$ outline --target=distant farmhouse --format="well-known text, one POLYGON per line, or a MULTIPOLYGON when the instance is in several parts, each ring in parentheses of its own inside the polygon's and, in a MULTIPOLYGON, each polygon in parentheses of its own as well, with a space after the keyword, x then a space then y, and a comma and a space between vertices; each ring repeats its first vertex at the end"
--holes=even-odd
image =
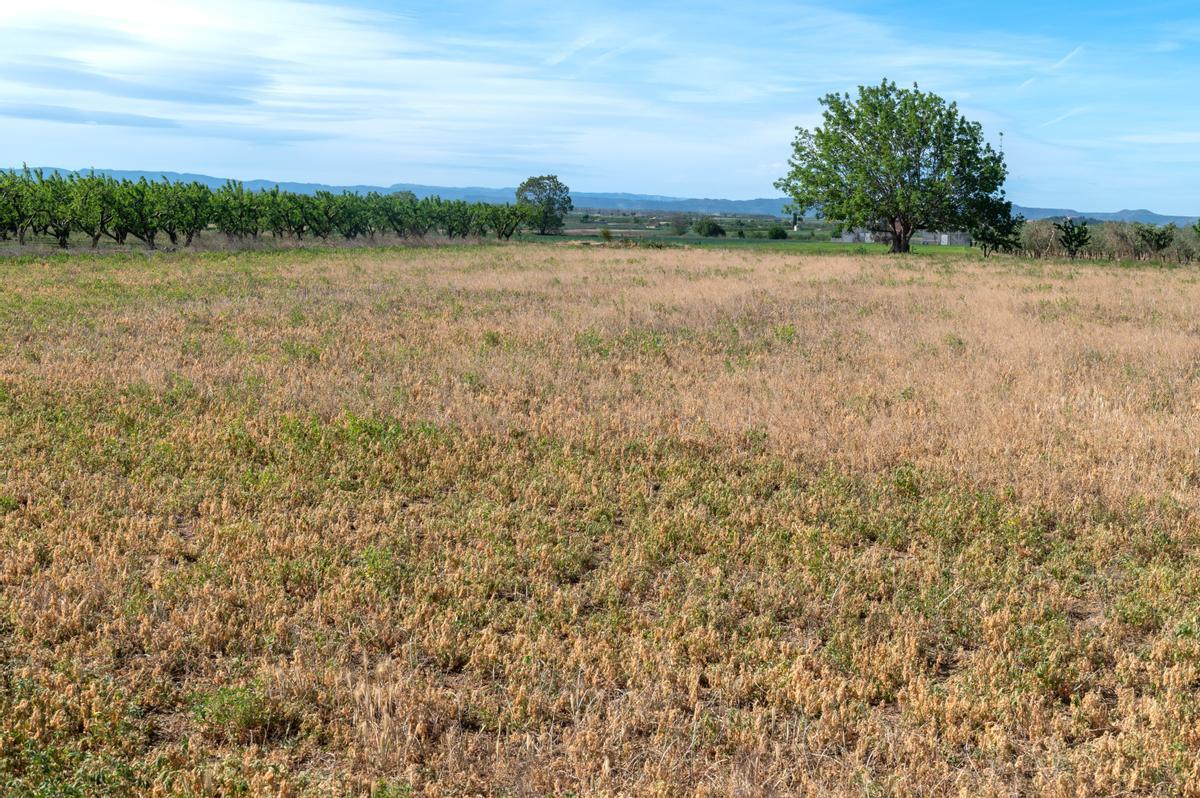
MULTIPOLYGON (((916 244, 948 246, 970 246, 972 242, 970 234, 963 232, 917 231, 912 238, 912 243, 916 244)), ((857 228, 846 231, 836 240, 843 243, 888 243, 890 238, 888 233, 871 231, 864 228, 857 228)))

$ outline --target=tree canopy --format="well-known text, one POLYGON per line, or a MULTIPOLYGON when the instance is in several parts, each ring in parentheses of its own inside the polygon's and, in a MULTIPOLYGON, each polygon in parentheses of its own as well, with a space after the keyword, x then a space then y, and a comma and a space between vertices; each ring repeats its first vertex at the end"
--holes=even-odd
POLYGON ((1072 260, 1076 259, 1080 253, 1087 247, 1091 240, 1091 233, 1087 221, 1083 220, 1077 225, 1072 218, 1068 217, 1061 223, 1055 222, 1054 227, 1058 233, 1058 239, 1060 244, 1072 260))
POLYGON ((1158 227, 1154 225, 1137 225, 1135 229, 1139 240, 1152 255, 1156 257, 1173 244, 1178 231, 1177 226, 1172 223, 1162 227, 1158 227))
POLYGON ((537 228, 540 234, 557 233, 563 229, 565 214, 573 208, 568 187, 560 181, 556 175, 547 175, 527 178, 516 190, 517 204, 530 207, 530 223, 537 228))
POLYGON ((819 100, 824 108, 822 125, 812 130, 797 128, 789 172, 775 184, 792 198, 796 210, 816 209, 826 218, 890 235, 894 252, 908 252, 912 235, 918 230, 970 230, 979 226, 981 214, 991 213, 990 223, 995 225, 998 203, 1004 203, 1003 186, 1007 173, 1002 155, 985 142, 980 124, 963 119, 956 105, 917 88, 901 89, 885 79, 877 86, 859 86, 857 99, 847 94, 830 94, 819 100))
POLYGON ((726 230, 715 220, 707 218, 703 218, 695 222, 693 228, 698 235, 705 237, 726 237, 726 230))
POLYGON ((985 258, 997 251, 1012 252, 1020 247, 1021 230, 1025 223, 1024 217, 1020 215, 1013 215, 1011 202, 1000 197, 987 196, 973 210, 969 231, 974 243, 979 246, 985 258))

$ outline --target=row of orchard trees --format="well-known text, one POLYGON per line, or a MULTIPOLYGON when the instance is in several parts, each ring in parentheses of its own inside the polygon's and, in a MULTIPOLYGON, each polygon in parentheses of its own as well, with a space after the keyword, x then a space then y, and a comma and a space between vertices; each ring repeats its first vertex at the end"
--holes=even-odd
POLYGON ((418 239, 435 233, 455 238, 489 236, 508 240, 526 224, 536 223, 536 208, 526 204, 502 205, 442 200, 436 197, 417 199, 411 192, 357 194, 320 191, 310 196, 274 189, 259 192, 246 190, 240 182, 230 181, 215 190, 199 183, 117 179, 97 174, 59 174, 26 169, 0 173, 0 239, 25 243, 31 235, 52 237, 63 249, 69 246, 73 235, 95 247, 105 238, 123 246, 135 239, 153 250, 168 240, 172 246, 190 246, 199 234, 212 229, 234 240, 256 239, 263 235, 291 239, 372 238, 382 233, 418 239))
POLYGON ((1112 221, 1090 224, 1086 221, 1066 220, 1026 221, 1020 228, 1011 248, 1027 256, 1040 257, 1063 257, 1121 261, 1162 261, 1188 263, 1200 260, 1200 222, 1193 227, 1180 227, 1174 224, 1160 225, 1112 221))

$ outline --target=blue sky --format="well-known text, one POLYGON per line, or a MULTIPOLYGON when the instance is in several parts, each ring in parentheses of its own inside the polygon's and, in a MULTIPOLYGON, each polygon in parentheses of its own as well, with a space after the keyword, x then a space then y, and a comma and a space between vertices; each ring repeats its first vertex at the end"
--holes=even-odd
POLYGON ((818 121, 817 97, 887 77, 953 98, 997 142, 1002 131, 1011 172, 1009 195, 1020 204, 1094 210, 1145 207, 1164 213, 1200 214, 1200 7, 1194 2, 1047 3, 1012 0, 1002 5, 961 2, 707 3, 354 2, 136 0, 102 5, 90 0, 44 0, 5 9, 0 26, 6 46, 0 54, 1 163, 185 171, 246 178, 380 184, 513 185, 527 175, 554 172, 577 190, 743 198, 776 195, 771 183, 784 172, 793 128, 818 121))

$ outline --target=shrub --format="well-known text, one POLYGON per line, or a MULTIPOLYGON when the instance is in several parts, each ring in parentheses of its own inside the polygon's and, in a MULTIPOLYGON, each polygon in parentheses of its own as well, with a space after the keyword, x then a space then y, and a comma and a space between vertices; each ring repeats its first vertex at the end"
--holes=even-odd
POLYGON ((776 224, 771 226, 768 231, 768 238, 772 240, 785 240, 789 237, 785 228, 781 225, 776 224))
POLYGON ((719 223, 712 219, 701 219, 694 224, 693 228, 698 235, 705 237, 723 237, 727 234, 725 230, 719 223))

